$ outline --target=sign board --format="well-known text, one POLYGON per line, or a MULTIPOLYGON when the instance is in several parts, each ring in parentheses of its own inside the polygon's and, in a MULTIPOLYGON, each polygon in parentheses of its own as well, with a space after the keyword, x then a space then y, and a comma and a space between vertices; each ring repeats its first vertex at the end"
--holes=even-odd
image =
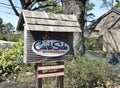
POLYGON ((55 57, 62 56, 68 53, 70 49, 69 45, 66 43, 62 41, 58 40, 37 40, 39 41, 35 41, 32 45, 32 51, 36 54, 41 56, 50 57, 55 57))
POLYGON ((71 15, 57 14, 41 12, 37 11, 33 11, 23 10, 21 14, 20 18, 18 22, 17 30, 20 31, 22 31, 24 40, 24 62, 27 63, 41 63, 47 61, 52 61, 56 62, 69 60, 72 59, 73 53, 73 41, 75 37, 74 38, 73 33, 77 32, 81 32, 79 23, 76 16, 75 15, 71 15))

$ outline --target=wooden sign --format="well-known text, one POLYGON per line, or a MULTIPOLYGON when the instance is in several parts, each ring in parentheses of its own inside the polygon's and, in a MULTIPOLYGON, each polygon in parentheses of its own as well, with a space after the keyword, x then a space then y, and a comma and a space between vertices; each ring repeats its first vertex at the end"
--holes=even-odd
POLYGON ((17 30, 22 31, 24 40, 24 62, 27 63, 36 63, 37 66, 35 66, 39 68, 35 69, 36 71, 37 84, 36 88, 42 88, 42 78, 57 76, 58 81, 57 82, 57 88, 62 88, 64 87, 63 82, 64 76, 63 78, 64 72, 64 61, 72 59, 73 53, 73 39, 75 38, 73 35, 73 33, 77 32, 81 32, 79 23, 76 16, 74 15, 69 15, 57 14, 41 12, 37 11, 33 11, 23 10, 20 16, 20 18, 18 22, 17 30), (59 65, 57 66, 49 66, 43 67, 41 63, 49 61, 55 62, 59 65), (47 69, 51 70, 52 69, 58 70, 56 72, 48 73, 42 73, 42 70, 47 70, 47 69))
POLYGON ((71 15, 57 14, 41 12, 37 11, 33 11, 23 10, 21 14, 20 18, 18 22, 17 30, 18 30, 23 32, 24 44, 24 62, 27 63, 39 63, 47 61, 56 61, 54 62, 62 61, 66 61, 72 59, 73 53, 73 40, 74 38, 73 33, 77 32, 81 32, 79 23, 76 16, 75 15, 71 15))
POLYGON ((57 77, 57 87, 55 88, 63 88, 64 86, 64 82, 63 84, 64 80, 64 69, 65 65, 64 67, 64 62, 56 62, 56 65, 52 66, 42 66, 42 63, 36 64, 36 77, 38 81, 37 82, 36 88, 42 88, 42 79, 44 78, 53 77, 57 77), (45 69, 45 73, 44 71, 45 69), (48 72, 49 71, 51 72, 48 72))

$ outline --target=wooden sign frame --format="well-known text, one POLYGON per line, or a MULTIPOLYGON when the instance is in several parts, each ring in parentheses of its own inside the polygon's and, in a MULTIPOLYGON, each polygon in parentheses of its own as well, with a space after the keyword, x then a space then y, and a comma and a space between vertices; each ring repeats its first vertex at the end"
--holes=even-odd
POLYGON ((36 63, 36 69, 35 67, 36 75, 36 81, 37 83, 36 88, 42 88, 42 78, 49 77, 57 76, 58 80, 57 84, 57 88, 63 88, 64 72, 64 61, 67 61, 72 59, 73 53, 73 42, 74 38, 73 33, 80 32, 81 32, 79 23, 76 16, 74 15, 69 15, 57 14, 41 12, 37 11, 33 11, 23 10, 20 16, 20 18, 18 22, 17 30, 22 31, 24 40, 24 62, 27 63, 36 63), (45 34, 49 35, 47 38, 49 37, 50 39, 54 40, 58 40, 64 42, 68 44, 70 48, 70 51, 64 55, 63 56, 55 57, 48 57, 37 55, 32 50, 32 46, 35 41, 45 39, 45 38, 43 38, 45 34), (55 66, 51 66, 43 67, 42 64, 44 62, 46 62, 49 61, 55 62, 59 65, 55 66), (57 69, 57 72, 49 73, 42 74, 42 70, 46 70, 47 69, 57 69))
POLYGON ((74 15, 69 15, 57 14, 49 13, 34 11, 23 10, 21 14, 20 18, 18 22, 17 30, 22 31, 24 40, 24 62, 27 63, 39 63, 47 61, 66 61, 71 59, 73 55, 73 33, 77 32, 81 32, 79 23, 76 16, 74 15), (41 40, 43 35, 45 35, 45 34, 49 35, 50 39, 57 40, 59 40, 65 42, 70 46, 70 50, 67 54, 57 58, 58 59, 54 58, 42 57, 35 54, 32 51, 31 47, 34 41, 41 40))
POLYGON ((64 69, 65 65, 64 67, 64 62, 57 62, 57 65, 53 66, 42 66, 42 63, 36 64, 36 81, 37 79, 36 84, 36 88, 42 88, 42 80, 43 78, 52 77, 57 77, 57 88, 64 88, 64 69), (55 69, 58 71, 50 73, 46 72, 47 73, 42 73, 43 70, 54 70, 52 69, 56 70, 55 69))

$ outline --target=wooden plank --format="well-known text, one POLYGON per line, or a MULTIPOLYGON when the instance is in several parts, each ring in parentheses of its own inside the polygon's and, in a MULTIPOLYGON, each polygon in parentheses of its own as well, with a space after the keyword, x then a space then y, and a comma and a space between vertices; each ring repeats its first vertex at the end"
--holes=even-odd
POLYGON ((27 27, 25 27, 24 34, 24 61, 26 64, 27 60, 27 27))
POLYGON ((63 76, 64 74, 64 72, 57 72, 55 73, 42 74, 40 74, 36 77, 38 78, 42 78, 51 77, 59 76, 63 76))
POLYGON ((57 26, 49 26, 35 25, 28 25, 29 29, 27 30, 36 31, 45 31, 58 32, 81 32, 80 28, 78 27, 65 27, 59 26, 61 27, 57 26))
POLYGON ((64 68, 64 65, 58 65, 56 66, 48 66, 38 67, 37 70, 47 70, 56 69, 60 69, 64 68))
POLYGON ((28 54, 27 55, 27 62, 30 63, 36 63, 49 62, 53 62, 64 61, 68 61, 72 60, 72 55, 66 55, 61 57, 55 58, 50 58, 38 56, 34 54, 30 54, 32 53, 28 54))
MULTIPOLYGON (((77 22, 75 25, 78 25, 79 23, 76 16, 75 15, 61 14, 47 13, 46 12, 34 11, 23 10, 18 23, 19 23, 17 27, 17 30, 23 30, 23 24, 26 23, 26 25, 28 21, 25 19, 28 18, 33 19, 31 18, 36 19, 43 19, 54 20, 58 20, 58 22, 61 21, 68 21, 72 22, 70 21, 77 22)), ((67 23, 64 24, 67 25, 67 23)), ((74 27, 74 24, 73 25, 74 27)))
POLYGON ((64 14, 59 14, 49 13, 37 11, 33 11, 23 10, 22 12, 25 18, 26 17, 34 18, 38 19, 36 18, 42 19, 40 18, 45 19, 51 19, 56 20, 57 19, 61 20, 74 21, 78 21, 76 16, 74 15, 70 15, 66 14, 68 15, 64 14))
POLYGON ((74 27, 72 26, 76 27, 80 27, 79 23, 78 22, 64 21, 56 20, 42 19, 28 18, 26 18, 27 24, 33 24, 42 25, 55 26, 65 26, 74 27))

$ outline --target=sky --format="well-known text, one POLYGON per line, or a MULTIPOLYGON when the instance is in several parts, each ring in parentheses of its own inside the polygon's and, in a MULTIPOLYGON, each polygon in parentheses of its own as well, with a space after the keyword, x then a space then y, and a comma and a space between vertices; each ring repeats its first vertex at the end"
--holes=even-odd
MULTIPOLYGON (((17 25, 18 19, 19 19, 15 14, 12 9, 11 6, 8 5, 10 5, 8 1, 9 0, 0 0, 0 18, 2 18, 4 23, 8 23, 9 22, 13 24, 15 28, 17 25)), ((21 7, 20 6, 16 4, 17 7, 21 7)), ((17 3, 16 1, 15 3, 17 3)), ((19 0, 16 0, 17 1, 19 0)), ((14 1, 15 1, 15 0, 14 0, 14 1)))
MULTIPOLYGON (((13 24, 14 26, 15 27, 16 27, 19 19, 15 14, 12 9, 9 5, 9 4, 8 0, 0 0, 0 18, 2 18, 4 23, 8 23, 9 22, 13 24)), ((94 13, 95 17, 95 19, 96 19, 108 11, 108 9, 106 8, 100 8, 100 7, 102 3, 102 1, 100 0, 90 0, 90 2, 92 2, 96 4, 96 5, 93 9, 93 10, 89 12, 94 13)), ((19 6, 20 7, 18 3, 19 0, 13 0, 18 8, 19 6)), ((19 8, 17 9, 21 10, 19 8)))

